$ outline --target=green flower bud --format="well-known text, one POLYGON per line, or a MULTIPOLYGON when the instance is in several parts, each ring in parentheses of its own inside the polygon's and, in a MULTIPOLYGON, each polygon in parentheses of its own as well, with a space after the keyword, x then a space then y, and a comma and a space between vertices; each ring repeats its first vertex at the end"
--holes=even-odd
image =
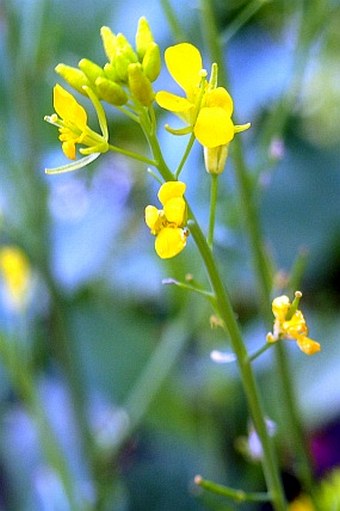
POLYGON ((90 60, 84 58, 79 61, 78 66, 83 72, 87 77, 91 83, 95 83, 96 79, 100 76, 104 76, 104 72, 102 68, 98 65, 90 60))
POLYGON ((111 63, 106 63, 104 66, 104 73, 106 77, 110 80, 115 82, 119 81, 119 79, 114 62, 109 62, 111 63))
POLYGON ((90 83, 87 77, 83 71, 77 68, 60 63, 55 68, 56 73, 64 79, 69 85, 82 94, 86 96, 86 94, 83 89, 83 85, 90 86, 90 83))
POLYGON ((104 27, 101 27, 100 32, 102 39, 104 50, 107 57, 109 61, 113 61, 116 55, 117 47, 116 39, 116 35, 112 32, 110 28, 106 26, 102 26, 104 27))
POLYGON ((150 106, 150 105, 154 99, 154 92, 150 81, 143 72, 142 65, 139 63, 133 63, 128 65, 128 83, 130 90, 133 95, 142 105, 146 106, 150 106))
POLYGON ((134 63, 138 62, 137 56, 132 47, 126 38, 123 34, 119 33, 116 38, 117 46, 117 51, 116 56, 114 62, 118 77, 121 81, 126 82, 128 79, 128 67, 130 63, 134 63))
POLYGON ((221 174, 225 167, 226 162, 228 155, 228 148, 229 144, 219 146, 211 148, 204 147, 204 158, 206 171, 211 174, 221 174))
POLYGON ((143 70, 148 79, 152 82, 156 80, 160 74, 161 66, 161 57, 159 47, 156 43, 152 42, 148 47, 145 53, 142 63, 143 70))
POLYGON ((138 60, 137 56, 134 50, 129 42, 126 38, 122 33, 118 33, 116 37, 117 47, 117 51, 125 56, 132 63, 137 62, 138 60))
POLYGON ((128 100, 127 94, 122 87, 118 84, 114 82, 102 77, 98 77, 95 83, 97 91, 102 99, 111 104, 115 106, 121 106, 125 104, 128 100))
POLYGON ((150 44, 154 43, 153 35, 150 28, 147 20, 144 16, 139 19, 136 35, 135 38, 135 42, 138 55, 141 61, 143 59, 146 52, 150 44))

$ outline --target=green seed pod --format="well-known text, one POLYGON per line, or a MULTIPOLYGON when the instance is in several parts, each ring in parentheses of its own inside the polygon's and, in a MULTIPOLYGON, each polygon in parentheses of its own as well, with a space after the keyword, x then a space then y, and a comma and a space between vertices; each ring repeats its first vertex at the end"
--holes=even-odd
POLYGON ((161 57, 159 47, 156 43, 152 42, 148 47, 144 56, 142 63, 143 70, 146 76, 151 82, 155 81, 158 77, 160 73, 161 67, 161 57))
POLYGON ((90 60, 84 58, 79 61, 78 66, 83 72, 86 75, 90 82, 94 84, 97 78, 101 76, 104 76, 104 72, 102 68, 98 65, 90 60))
POLYGON ((150 44, 154 43, 154 39, 149 25, 147 20, 144 16, 139 19, 135 40, 136 48, 140 60, 142 60, 150 44))
POLYGON ((139 63, 133 63, 128 66, 128 83, 130 90, 133 95, 142 105, 146 106, 150 106, 154 99, 154 92, 150 81, 143 72, 142 65, 139 63))
POLYGON ((60 63, 55 68, 56 73, 64 79, 69 85, 82 94, 87 96, 82 87, 85 85, 90 86, 90 83, 87 77, 83 71, 77 68, 60 63))
POLYGON ((98 77, 95 83, 96 88, 99 94, 101 99, 115 106, 121 106, 127 103, 128 99, 127 94, 121 86, 114 82, 102 77, 98 77))
POLYGON ((104 27, 101 27, 100 32, 102 39, 104 50, 107 57, 109 61, 113 61, 116 55, 117 47, 116 39, 116 35, 112 32, 110 28, 106 26, 102 26, 104 27))

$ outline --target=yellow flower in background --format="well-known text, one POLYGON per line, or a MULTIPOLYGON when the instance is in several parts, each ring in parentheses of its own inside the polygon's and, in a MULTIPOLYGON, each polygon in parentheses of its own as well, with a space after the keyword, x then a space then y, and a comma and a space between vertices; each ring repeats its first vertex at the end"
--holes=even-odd
POLYGON ((172 258, 181 252, 185 248, 188 233, 185 227, 187 214, 185 201, 183 197, 186 187, 185 183, 178 181, 169 181, 162 185, 158 193, 158 197, 163 207, 161 210, 152 205, 148 205, 145 209, 145 221, 152 234, 156 236, 155 245, 156 254, 163 259, 172 258))
POLYGON ((198 48, 188 43, 183 43, 169 47, 165 52, 165 60, 169 73, 185 93, 185 97, 176 95, 166 91, 159 91, 156 95, 156 101, 161 107, 174 113, 188 124, 188 130, 169 130, 176 134, 183 134, 193 131, 196 138, 205 148, 213 148, 228 144, 234 137, 235 133, 246 130, 250 127, 250 123, 240 126, 234 125, 232 120, 233 106, 232 98, 225 88, 217 86, 217 66, 213 64, 211 80, 207 81, 207 72, 203 69, 202 58, 198 48))
POLYGON ((283 338, 296 340, 298 346, 306 355, 313 355, 321 350, 320 344, 308 337, 308 328, 303 314, 297 307, 302 296, 301 292, 297 291, 293 303, 291 303, 289 299, 285 294, 274 299, 272 303, 272 309, 275 319, 274 321, 273 332, 267 335, 267 342, 275 342, 283 338))
POLYGON ((56 112, 50 116, 46 116, 45 120, 59 128, 59 139, 62 143, 62 149, 67 158, 75 161, 76 155, 76 145, 81 144, 88 147, 79 150, 83 154, 90 154, 96 152, 106 152, 108 149, 107 139, 103 136, 91 130, 87 124, 87 114, 85 110, 68 91, 58 84, 56 84, 53 90, 53 104, 56 112))
POLYGON ((31 277, 31 272, 29 262, 26 256, 19 248, 10 246, 5 246, 0 248, 0 273, 1 273, 5 288, 10 300, 15 306, 19 308, 24 305, 27 297, 27 294, 31 277))
POLYGON ((289 504, 288 511, 315 511, 315 508, 311 500, 308 496, 304 495, 302 495, 291 503, 289 504))

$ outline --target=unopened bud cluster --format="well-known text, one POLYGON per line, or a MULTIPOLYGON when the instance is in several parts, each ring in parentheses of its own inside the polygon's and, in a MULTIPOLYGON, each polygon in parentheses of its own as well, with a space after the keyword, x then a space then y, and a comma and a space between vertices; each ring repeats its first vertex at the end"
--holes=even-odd
POLYGON ((159 75, 161 67, 161 60, 159 47, 155 42, 150 28, 146 18, 142 17, 139 21, 135 38, 135 49, 122 33, 114 34, 108 26, 101 27, 101 34, 104 50, 108 60, 102 67, 88 59, 81 59, 77 68, 63 64, 58 64, 55 70, 68 84, 81 93, 86 95, 84 86, 90 87, 99 99, 107 102, 115 106, 124 106, 130 99, 148 107, 152 103, 154 96, 152 85, 159 75))

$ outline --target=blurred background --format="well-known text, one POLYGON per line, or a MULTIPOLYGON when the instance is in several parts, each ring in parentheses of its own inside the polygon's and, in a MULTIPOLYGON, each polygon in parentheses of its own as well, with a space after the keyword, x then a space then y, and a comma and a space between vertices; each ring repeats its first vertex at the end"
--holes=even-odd
MULTIPOLYGON (((103 24, 133 40, 139 17, 145 15, 162 50, 175 42, 187 40, 201 48, 207 69, 210 65, 209 42, 202 20, 207 2, 184 0, 179 3, 153 0, 146 3, 133 0, 69 2, 65 0, 0 0, 0 417, 0 510, 22 511, 104 510, 109 511, 189 511, 234 509, 232 504, 196 491, 192 481, 196 474, 239 488, 263 491, 264 485, 236 367, 211 361, 210 351, 230 348, 221 329, 212 329, 208 321, 212 312, 202 299, 161 283, 167 277, 183 280, 187 272, 204 281, 200 260, 191 239, 185 252, 165 263, 158 260, 143 215, 144 206, 155 203, 156 184, 143 165, 114 154, 104 155, 86 169, 58 176, 46 176, 43 169, 66 163, 54 128, 43 121, 44 115, 53 113, 52 86, 59 80, 53 69, 60 62, 75 66, 83 56, 103 65, 105 61, 99 31, 103 24)), ((286 343, 302 417, 318 477, 340 464, 339 330, 340 283, 340 2, 336 0, 215 1, 209 2, 222 40, 230 90, 235 102, 235 122, 252 122, 252 129, 242 135, 248 162, 257 180, 266 243, 282 282, 300 253, 305 266, 300 286, 304 294, 302 308, 309 320, 311 337, 322 343, 322 353, 308 359, 291 343, 286 343)), ((250 351, 262 346, 267 331, 257 314, 259 304, 240 209, 231 160, 221 179, 216 235, 217 251, 250 351)), ((277 424, 277 440, 283 472, 292 497, 300 490, 294 478, 294 460, 269 350, 255 365, 269 418, 277 424)), ((209 194, 200 148, 195 147, 183 173, 194 208, 204 227, 207 223, 209 194)), ((148 154, 141 133, 127 120, 108 107, 112 144, 148 154)), ((175 165, 185 141, 171 136, 162 128, 169 118, 160 112, 160 140, 169 165, 175 165)), ((154 88, 168 87, 167 74, 163 71, 154 88)))

